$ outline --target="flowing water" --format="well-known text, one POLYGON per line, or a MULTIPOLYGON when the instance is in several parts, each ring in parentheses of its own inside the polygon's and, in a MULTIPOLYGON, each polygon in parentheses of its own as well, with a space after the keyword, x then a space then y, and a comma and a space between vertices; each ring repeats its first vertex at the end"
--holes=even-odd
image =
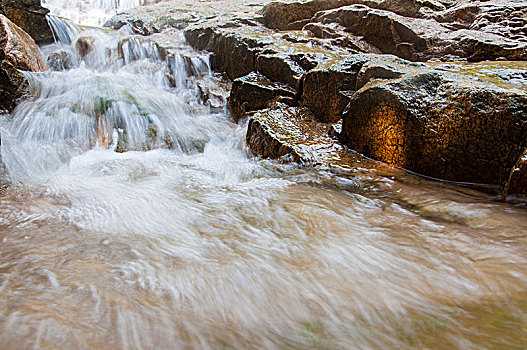
POLYGON ((350 172, 309 169, 250 157, 244 144, 245 126, 232 123, 221 105, 223 82, 210 72, 207 56, 190 50, 179 35, 171 35, 168 53, 153 41, 124 33, 93 29, 65 31, 63 42, 42 48, 44 55, 54 57, 56 70, 28 75, 31 85, 30 95, 11 115, 1 118, 2 158, 9 184, 0 198, 0 349, 416 349, 527 349, 527 212, 523 206, 500 203, 483 194, 418 178, 400 171, 367 167, 350 172), (85 45, 76 45, 78 34, 85 45), (92 47, 81 52, 75 47, 92 47))

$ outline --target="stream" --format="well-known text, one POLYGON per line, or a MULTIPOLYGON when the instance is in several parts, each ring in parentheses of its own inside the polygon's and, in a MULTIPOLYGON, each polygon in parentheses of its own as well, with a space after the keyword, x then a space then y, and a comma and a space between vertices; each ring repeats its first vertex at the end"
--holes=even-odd
MULTIPOLYGON (((57 43, 40 48, 45 58, 54 55, 61 69, 29 74, 30 94, 11 115, 0 116, 1 147, 4 175, 10 183, 0 196, 0 349, 519 349, 527 349, 527 212, 523 203, 502 203, 492 196, 457 186, 430 181, 395 169, 365 167, 350 171, 308 168, 252 157, 245 144, 246 125, 233 123, 220 100, 225 97, 229 84, 210 70, 207 54, 191 50, 180 32, 154 38, 171 47, 166 53, 152 40, 131 36, 126 27, 117 32, 93 27, 78 28, 65 20, 54 19, 63 32, 57 43), (82 56, 76 45, 79 35, 89 48, 82 56)), ((117 10, 141 4, 137 2, 48 0, 43 5, 86 26, 100 25, 117 10)))

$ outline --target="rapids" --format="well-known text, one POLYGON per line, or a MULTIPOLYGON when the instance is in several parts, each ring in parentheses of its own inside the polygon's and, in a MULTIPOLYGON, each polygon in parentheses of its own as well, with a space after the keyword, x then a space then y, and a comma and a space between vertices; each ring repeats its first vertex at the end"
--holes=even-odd
MULTIPOLYGON (((208 55, 191 50, 180 35, 147 39, 94 28, 78 28, 57 19, 59 27, 66 28, 55 44, 41 48, 44 55, 67 62, 67 69, 28 74, 31 93, 12 114, 0 118, 2 160, 8 185, 0 197, 0 349, 419 349, 486 348, 521 349, 527 347, 527 213, 523 205, 497 202, 494 197, 460 187, 433 182, 387 167, 357 169, 353 172, 307 168, 250 157, 244 143, 246 125, 232 124, 227 111, 210 101, 223 98, 228 84, 209 70, 208 55), (92 50, 82 58, 75 45, 79 35, 90 43, 92 50), (155 40, 171 41, 168 53, 160 49, 155 40), (205 99, 203 90, 220 92, 205 99)), ((48 0, 45 4, 78 22, 82 15, 100 24, 109 12, 137 3, 80 1, 64 10, 65 2, 48 0)))

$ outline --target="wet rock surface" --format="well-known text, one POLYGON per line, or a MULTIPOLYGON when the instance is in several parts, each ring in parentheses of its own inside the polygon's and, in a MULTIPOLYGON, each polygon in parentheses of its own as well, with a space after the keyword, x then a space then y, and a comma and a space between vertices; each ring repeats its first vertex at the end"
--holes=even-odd
POLYGON ((375 81, 365 86, 353 97, 344 114, 341 140, 351 148, 370 157, 432 177, 456 181, 503 185, 507 180, 509 173, 526 146, 527 118, 527 96, 524 91, 501 87, 471 77, 438 71, 418 69, 415 73, 407 75, 399 79, 383 82, 375 81))
POLYGON ((513 168, 510 174, 510 178, 506 184, 503 192, 504 198, 509 194, 523 199, 527 199, 527 149, 519 159, 513 168))
POLYGON ((315 166, 325 168, 352 169, 362 166, 369 161, 356 153, 345 148, 339 141, 329 135, 333 125, 326 123, 320 123, 306 107, 291 107, 281 103, 277 103, 268 108, 250 115, 246 141, 252 153, 265 158, 279 159, 288 162, 296 162, 306 166, 315 166))
POLYGON ((334 39, 339 38, 342 45, 346 46, 350 45, 363 52, 393 54, 412 61, 465 59, 472 61, 490 60, 502 57, 512 60, 522 60, 526 58, 526 3, 519 1, 466 2, 460 1, 388 1, 384 0, 324 1, 316 1, 268 4, 262 11, 264 21, 270 28, 285 29, 305 29, 321 39, 334 39))
POLYGON ((53 35, 47 21, 46 16, 49 12, 49 10, 41 6, 41 0, 2 0, 0 3, 0 12, 30 35, 38 44, 49 43, 53 42, 53 35))
POLYGON ((27 85, 26 79, 18 70, 27 71, 41 71, 47 69, 47 65, 33 39, 26 33, 3 15, 0 15, 0 62, 1 60, 0 73, 0 109, 9 111, 14 108, 17 99, 21 97, 27 85))
POLYGON ((296 91, 284 84, 273 83, 260 73, 253 72, 245 76, 237 79, 233 82, 229 100, 229 106, 233 119, 237 121, 244 117, 246 113, 255 111, 266 108, 271 104, 275 102, 289 102, 289 104, 294 104, 295 100, 296 91))
MULTIPOLYGON (((525 22, 527 5, 520 1, 407 0, 403 1, 379 0, 315 0, 303 2, 289 1, 268 3, 259 14, 248 12, 214 14, 210 19, 200 13, 187 23, 185 38, 196 49, 211 52, 211 68, 224 73, 233 82, 229 105, 234 121, 249 117, 247 142, 252 152, 263 157, 287 159, 306 164, 328 164, 320 154, 339 154, 335 147, 320 146, 321 149, 333 149, 329 153, 311 151, 316 143, 336 145, 358 151, 369 157, 428 176, 460 182, 487 183, 504 189, 526 146, 526 67, 522 61, 526 58, 525 22), (325 132, 312 133, 317 127, 325 132)), ((509 186, 509 193, 518 192, 518 186, 509 186)))

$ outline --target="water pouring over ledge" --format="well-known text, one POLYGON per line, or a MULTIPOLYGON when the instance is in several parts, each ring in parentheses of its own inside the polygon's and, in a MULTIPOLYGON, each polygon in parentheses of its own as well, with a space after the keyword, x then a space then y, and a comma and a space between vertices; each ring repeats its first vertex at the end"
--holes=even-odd
POLYGON ((318 171, 251 158, 243 148, 244 128, 230 122, 226 112, 204 100, 199 87, 219 88, 223 82, 211 74, 206 55, 191 51, 179 37, 172 38, 172 52, 161 52, 152 39, 92 29, 80 34, 91 50, 80 54, 76 38, 41 49, 57 59, 59 70, 29 75, 32 95, 10 116, 2 120, 2 157, 14 187, 0 199, 0 326, 2 349, 47 348, 71 349, 278 348, 306 349, 399 348, 522 348, 526 344, 527 220, 524 209, 491 201, 483 195, 427 181, 394 171, 363 169, 354 174, 318 171))

